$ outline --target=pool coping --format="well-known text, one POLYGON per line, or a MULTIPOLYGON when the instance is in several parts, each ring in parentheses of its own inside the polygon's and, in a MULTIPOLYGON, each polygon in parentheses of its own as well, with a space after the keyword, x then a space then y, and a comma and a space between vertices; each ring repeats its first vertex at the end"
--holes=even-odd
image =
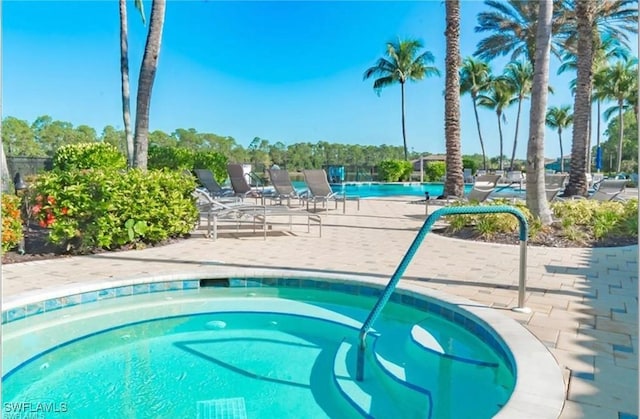
MULTIPOLYGON (((559 366, 550 352, 537 338, 515 320, 490 307, 456 296, 410 283, 401 283, 396 289, 410 296, 413 294, 430 298, 434 298, 451 307, 451 311, 460 311, 468 313, 488 326, 509 348, 517 373, 516 385, 512 394, 506 405, 496 414, 495 418, 557 418, 562 410, 565 399, 565 388, 563 376, 559 366)), ((45 310, 44 301, 79 295, 90 295, 95 292, 96 298, 79 298, 65 306, 70 306, 100 300, 97 293, 102 290, 121 288, 125 289, 139 287, 139 293, 168 291, 184 289, 194 289, 194 281, 198 282, 202 279, 245 278, 297 278, 301 280, 319 280, 327 282, 340 282, 363 286, 385 287, 387 280, 363 275, 329 274, 301 270, 224 268, 217 267, 209 269, 166 275, 148 275, 125 278, 117 278, 64 286, 45 291, 41 290, 17 294, 2 301, 2 323, 8 322, 8 312, 24 308, 25 316, 41 313, 45 310), (37 311, 28 314, 27 306, 37 311)), ((113 295, 108 295, 106 299, 130 294, 115 295, 115 290, 113 295)))

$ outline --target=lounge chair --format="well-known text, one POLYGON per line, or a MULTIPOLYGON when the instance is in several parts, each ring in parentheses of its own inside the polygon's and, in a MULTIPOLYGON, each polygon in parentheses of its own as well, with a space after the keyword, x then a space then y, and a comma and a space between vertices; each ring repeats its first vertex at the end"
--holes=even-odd
POLYGON ((625 190, 626 186, 629 181, 626 179, 604 179, 598 183, 598 187, 593 194, 589 195, 586 199, 601 201, 610 201, 617 200, 624 201, 619 195, 625 190))
POLYGON ((282 199, 287 199, 287 205, 290 206, 290 202, 292 198, 297 198, 300 204, 302 197, 296 190, 291 181, 290 176, 287 170, 277 169, 267 169, 268 176, 276 192, 270 197, 273 199, 277 199, 279 204, 282 204, 282 199))
POLYGON ((472 174, 472 169, 466 168, 463 170, 464 183, 473 183, 474 179, 473 175, 472 174))
POLYGON ((561 199, 557 197, 564 189, 564 185, 566 180, 568 176, 567 174, 545 174, 545 192, 548 203, 556 199, 561 199))
POLYGON ((242 198, 248 197, 252 197, 256 199, 261 199, 264 204, 264 198, 269 194, 263 189, 252 188, 247 181, 243 166, 240 164, 228 164, 227 169, 232 187, 235 195, 242 198))
POLYGON ((346 213, 346 200, 353 200, 357 201, 357 209, 360 210, 360 200, 358 196, 353 196, 347 197, 346 194, 339 194, 333 191, 327 179, 327 175, 324 169, 314 169, 312 170, 303 170, 303 172, 308 189, 308 193, 303 198, 307 204, 307 210, 309 210, 309 203, 313 202, 315 211, 318 202, 322 202, 328 211, 327 203, 332 199, 335 203, 335 210, 338 206, 338 202, 343 202, 343 214, 346 213))
POLYGON ((517 184, 521 190, 522 188, 523 190, 523 185, 526 179, 522 171, 518 170, 513 170, 515 171, 508 171, 506 177, 506 182, 512 185, 517 184))
POLYGON ((289 231, 293 231, 293 225, 292 218, 296 216, 307 217, 307 232, 310 232, 311 221, 317 222, 319 229, 319 235, 321 238, 322 230, 322 221, 320 216, 316 214, 312 214, 306 211, 292 210, 284 206, 269 206, 253 204, 249 204, 241 201, 231 202, 223 202, 218 199, 214 199, 206 192, 200 189, 195 189, 194 194, 197 200, 197 204, 201 217, 206 215, 207 223, 207 231, 206 236, 216 240, 218 233, 218 223, 223 220, 230 220, 236 222, 236 230, 239 230, 240 223, 245 220, 251 221, 253 225, 253 231, 255 234, 257 225, 261 226, 265 241, 267 237, 268 221, 269 217, 287 216, 289 220, 289 231))
POLYGON ((481 203, 487 200, 492 192, 494 192, 498 182, 501 177, 500 175, 486 174, 485 175, 477 176, 471 191, 463 197, 450 196, 443 199, 428 200, 427 203, 442 204, 448 205, 453 202, 468 202, 481 203))
POLYGON ((206 169, 195 169, 194 172, 197 178, 200 183, 208 192, 212 197, 232 196, 234 193, 233 189, 229 188, 224 188, 218 183, 210 170, 206 169))

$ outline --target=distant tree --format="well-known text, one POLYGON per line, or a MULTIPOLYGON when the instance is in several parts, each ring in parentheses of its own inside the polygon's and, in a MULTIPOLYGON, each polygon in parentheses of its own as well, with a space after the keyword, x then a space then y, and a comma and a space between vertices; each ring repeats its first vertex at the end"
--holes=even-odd
POLYGON ((533 68, 529 62, 525 61, 516 61, 508 64, 505 69, 504 78, 507 83, 510 84, 511 88, 515 95, 515 99, 518 103, 516 121, 513 146, 509 167, 512 171, 513 170, 518 139, 522 102, 530 96, 533 77, 533 68))
POLYGON ((402 127, 404 150, 404 159, 408 160, 408 152, 406 135, 405 116, 405 83, 408 81, 418 81, 433 75, 439 75, 438 68, 428 65, 434 62, 434 57, 432 53, 428 51, 420 53, 420 51, 423 47, 422 41, 411 39, 387 42, 386 51, 386 57, 380 58, 376 64, 365 71, 364 76, 365 80, 376 76, 373 87, 379 95, 381 89, 388 86, 399 82, 401 86, 401 103, 402 127))
POLYGON ((558 107, 552 107, 548 109, 546 117, 546 125, 553 129, 557 129, 560 151, 560 171, 564 173, 564 160, 562 136, 562 131, 571 125, 573 120, 573 116, 571 113, 571 107, 568 105, 558 107))
MULTIPOLYGON (((120 63, 121 77, 122 107, 125 134, 126 138, 126 153, 128 160, 129 167, 133 167, 134 159, 134 146, 133 137, 131 129, 130 108, 129 64, 128 63, 128 35, 127 12, 126 0, 119 0, 120 24, 120 45, 121 59, 120 63)), ((134 0, 134 4, 140 13, 144 25, 145 23, 144 10, 142 0, 134 0)))
POLYGON ((499 165, 500 171, 504 169, 504 160, 503 146, 504 142, 503 137, 502 122, 507 120, 504 114, 505 109, 512 104, 515 99, 512 85, 506 82, 504 78, 499 77, 492 80, 489 91, 483 94, 478 97, 478 105, 493 110, 496 114, 498 122, 499 138, 500 145, 499 146, 500 151, 499 158, 499 165))
POLYGON ((621 172, 622 153, 624 130, 624 122, 623 113, 626 107, 634 108, 629 104, 629 99, 635 90, 637 94, 638 86, 638 76, 637 59, 629 60, 619 61, 605 71, 605 80, 603 88, 603 92, 604 96, 616 102, 616 105, 604 111, 605 120, 609 120, 614 112, 618 111, 619 131, 617 161, 616 171, 621 172))
POLYGON ((2 142, 6 155, 11 156, 18 156, 41 157, 47 156, 45 152, 35 140, 34 132, 27 121, 18 119, 14 117, 9 116, 2 119, 2 142))
POLYGON ((478 96, 487 90, 492 79, 490 66, 485 62, 468 56, 463 62, 460 72, 460 90, 462 94, 469 93, 471 97, 473 106, 476 123, 482 153, 483 169, 487 169, 486 153, 483 140, 477 108, 477 104, 478 96))
POLYGON ((148 148, 149 114, 152 89, 156 73, 162 36, 166 5, 166 0, 152 0, 149 30, 138 81, 138 86, 136 110, 136 119, 134 140, 135 146, 135 154, 134 165, 140 169, 147 170, 148 148))
POLYGON ((100 137, 100 141, 114 146, 124 155, 126 155, 127 151, 126 136, 125 132, 117 129, 110 125, 107 125, 103 130, 100 137))

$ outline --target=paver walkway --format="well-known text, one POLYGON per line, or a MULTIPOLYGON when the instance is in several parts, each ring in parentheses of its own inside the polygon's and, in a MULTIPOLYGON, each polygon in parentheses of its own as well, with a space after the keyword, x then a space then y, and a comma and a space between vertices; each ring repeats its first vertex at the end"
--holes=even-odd
MULTIPOLYGON (((528 253, 528 290, 525 304, 533 310, 528 315, 510 311, 517 301, 519 247, 463 241, 429 234, 407 270, 403 280, 463 297, 492 307, 517 320, 547 346, 562 368, 568 392, 561 418, 638 418, 638 247, 571 249, 529 247, 528 253)), ((361 211, 355 212, 355 204, 348 206, 346 215, 334 210, 324 217, 322 237, 318 237, 316 228, 306 233, 306 225, 294 225, 294 234, 283 233, 278 225, 265 242, 261 236, 224 230, 217 241, 207 239, 196 233, 194 238, 159 248, 2 266, 4 299, 65 284, 81 283, 86 280, 107 279, 189 271, 208 271, 221 267, 301 269, 373 276, 388 280, 413 240, 425 217, 424 206, 407 203, 413 198, 361 200, 361 211)))

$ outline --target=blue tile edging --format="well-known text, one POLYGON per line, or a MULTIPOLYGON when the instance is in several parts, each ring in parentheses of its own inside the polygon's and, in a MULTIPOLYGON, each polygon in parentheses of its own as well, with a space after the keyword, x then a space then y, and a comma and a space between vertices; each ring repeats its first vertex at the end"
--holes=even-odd
MULTIPOLYGON (((201 280, 210 279, 225 279, 229 288, 300 288, 343 293, 376 298, 381 294, 383 287, 374 285, 327 278, 301 278, 297 276, 257 276, 251 277, 209 278, 174 280, 158 280, 150 279, 132 284, 100 289, 47 299, 14 307, 2 312, 2 324, 8 323, 36 315, 78 305, 110 299, 142 294, 199 289, 201 280)), ((515 375, 515 364, 505 342, 501 341, 488 325, 481 323, 480 319, 475 319, 458 310, 452 305, 441 303, 434 299, 400 289, 397 289, 392 296, 391 301, 398 304, 412 307, 416 309, 440 316, 470 332, 484 342, 503 360, 510 370, 515 375)))

